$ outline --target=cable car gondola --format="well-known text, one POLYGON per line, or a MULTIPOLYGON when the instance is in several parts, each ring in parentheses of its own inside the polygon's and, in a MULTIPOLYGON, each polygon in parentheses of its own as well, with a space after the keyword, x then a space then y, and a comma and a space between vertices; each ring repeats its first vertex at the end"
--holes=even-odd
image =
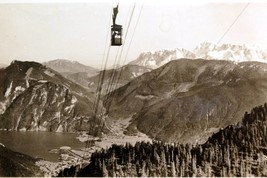
POLYGON ((119 25, 114 22, 116 22, 116 18, 118 13, 118 4, 117 7, 113 8, 113 16, 112 14, 113 21, 113 25, 111 25, 111 46, 121 46, 122 44, 122 25, 119 25))

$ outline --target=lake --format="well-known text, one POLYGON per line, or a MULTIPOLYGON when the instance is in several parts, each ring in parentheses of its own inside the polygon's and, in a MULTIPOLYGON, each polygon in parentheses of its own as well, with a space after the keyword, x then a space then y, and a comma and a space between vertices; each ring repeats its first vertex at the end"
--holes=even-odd
POLYGON ((42 158, 46 160, 55 162, 58 161, 58 154, 53 153, 49 153, 50 150, 59 148, 62 146, 68 146, 72 148, 73 149, 79 149, 86 146, 85 145, 85 144, 81 142, 77 139, 76 138, 79 134, 67 133, 42 132, 28 132, 8 131, 0 131, 0 143, 2 143, 8 148, 14 151, 20 152, 31 156, 35 158, 42 158))

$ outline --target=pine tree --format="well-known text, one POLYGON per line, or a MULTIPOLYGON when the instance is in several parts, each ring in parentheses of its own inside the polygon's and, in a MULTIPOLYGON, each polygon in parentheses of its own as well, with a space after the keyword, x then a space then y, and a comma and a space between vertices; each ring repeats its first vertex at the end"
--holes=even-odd
POLYGON ((146 165, 145 161, 143 161, 141 171, 140 173, 141 177, 148 177, 146 169, 146 165))
POLYGON ((107 170, 105 162, 103 161, 102 165, 102 169, 103 177, 109 177, 108 170, 107 170))
POLYGON ((192 175, 191 178, 192 176, 195 177, 197 172, 196 163, 196 155, 193 155, 191 161, 192 159, 191 163, 192 167, 191 165, 192 169, 192 175))
POLYGON ((173 177, 177 177, 175 163, 174 165, 174 161, 172 161, 171 164, 171 175, 169 176, 173 177))

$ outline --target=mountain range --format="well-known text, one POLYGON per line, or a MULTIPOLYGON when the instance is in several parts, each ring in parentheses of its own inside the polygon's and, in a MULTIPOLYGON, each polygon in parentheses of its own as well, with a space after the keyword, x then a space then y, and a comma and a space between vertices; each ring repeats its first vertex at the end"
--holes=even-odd
POLYGON ((138 130, 147 134, 154 139, 170 142, 190 143, 203 142, 214 132, 231 124, 237 123, 242 117, 243 113, 256 105, 263 103, 267 100, 267 64, 256 62, 244 62, 236 63, 231 61, 194 59, 182 59, 178 60, 174 60, 150 72, 144 74, 134 79, 122 87, 114 91, 114 97, 110 98, 105 105, 109 115, 115 118, 123 118, 134 117, 128 129, 130 134, 138 130))
MULTIPOLYGON (((128 172, 128 176, 147 175, 167 175, 190 176, 194 175, 219 176, 228 176, 267 175, 263 170, 260 175, 258 169, 264 169, 265 160, 261 161, 260 156, 265 159, 267 154, 266 147, 266 135, 265 116, 267 106, 254 108, 249 115, 250 109, 267 101, 267 53, 263 50, 249 45, 234 45, 230 44, 216 45, 209 43, 201 43, 192 52, 185 49, 166 50, 142 53, 137 59, 117 69, 106 69, 102 88, 103 98, 107 99, 104 103, 107 116, 110 121, 123 118, 132 118, 125 134, 135 135, 139 130, 154 139, 166 142, 193 143, 196 147, 178 146, 179 152, 175 164, 171 162, 171 146, 167 146, 159 142, 153 145, 138 143, 133 147, 126 144, 125 148, 113 146, 110 150, 102 152, 100 158, 96 152, 91 161, 102 168, 91 169, 99 175, 106 175, 105 166, 109 166, 108 175, 123 175, 128 172), (123 173, 112 165, 121 164, 121 168, 128 170, 123 173), (117 84, 108 90, 113 75, 117 84), (151 153, 146 164, 143 159, 146 155, 146 151, 151 153), (119 150, 117 157, 122 162, 116 162, 113 155, 119 150), (129 167, 124 167, 126 161, 130 161, 129 167), (103 161, 106 153, 109 161, 103 161), (145 149, 136 153, 132 150, 145 149), (122 151, 128 150, 125 154, 119 155, 122 151), (121 80, 116 81, 119 75, 121 80), (130 160, 135 160, 134 165, 130 160), (230 160, 233 156, 235 160, 230 160)), ((9 66, 0 67, 0 130, 69 132, 86 131, 96 125, 93 108, 97 85, 104 72, 76 62, 65 60, 55 60, 41 64, 34 62, 13 61, 9 66)), ((38 170, 34 165, 35 159, 14 152, 0 145, 0 176, 30 176, 39 174, 38 170), (9 173, 5 170, 15 167, 16 171, 9 173)))
POLYGON ((194 50, 192 51, 184 49, 179 49, 179 48, 172 50, 164 50, 153 52, 145 52, 140 54, 138 58, 130 62, 130 64, 138 65, 147 67, 155 69, 173 60, 180 59, 180 58, 197 59, 228 60, 236 62, 254 61, 263 62, 267 63, 267 50, 262 49, 256 46, 244 45, 225 44, 217 45, 211 43, 205 42, 207 43, 202 43, 196 46, 194 50))
MULTIPOLYGON (((106 70, 103 82, 102 90, 103 94, 114 90, 111 97, 107 97, 106 109, 111 117, 126 117, 133 116, 134 120, 129 127, 129 133, 139 130, 149 134, 153 138, 170 141, 177 140, 188 142, 191 136, 197 140, 202 140, 219 128, 236 122, 238 118, 246 109, 265 101, 265 82, 266 64, 257 62, 240 62, 254 60, 265 61, 265 51, 246 45, 233 45, 229 44, 217 45, 209 43, 202 43, 191 52, 184 49, 166 50, 155 52, 142 53, 136 60, 125 66, 115 69, 106 70), (116 84, 109 89, 112 79, 114 75, 116 84), (185 130, 191 122, 195 123, 193 128, 185 130), (242 101, 251 100, 250 104, 242 104, 242 101), (195 138, 197 131, 204 133, 195 138), (198 56, 209 60, 196 59, 198 56), (219 60, 221 55, 226 61, 219 60), (208 126, 204 120, 210 120, 208 126), (120 74, 120 81, 116 80, 120 74), (185 56, 190 59, 181 59, 185 56), (180 128, 173 132, 174 128, 180 128)), ((9 67, 1 69, 0 81, 2 84, 0 88, 2 95, 0 95, 0 121, 2 129, 21 130, 73 131, 87 128, 87 119, 83 122, 84 118, 94 115, 92 107, 99 78, 104 72, 74 61, 62 60, 56 60, 44 63, 45 66, 32 62, 24 62, 14 61, 9 67), (52 67, 56 70, 46 67, 52 67)))

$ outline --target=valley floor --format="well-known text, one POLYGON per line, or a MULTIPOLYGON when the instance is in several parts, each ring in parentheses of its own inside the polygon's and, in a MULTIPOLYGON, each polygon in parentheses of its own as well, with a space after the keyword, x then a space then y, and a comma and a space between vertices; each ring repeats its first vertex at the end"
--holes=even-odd
POLYGON ((66 168, 70 168, 71 166, 75 166, 79 165, 81 167, 88 164, 89 162, 90 155, 97 150, 105 149, 109 147, 113 144, 123 145, 127 143, 134 144, 139 141, 146 141, 151 142, 152 140, 145 134, 139 132, 134 135, 125 135, 124 132, 130 123, 131 117, 127 119, 122 119, 114 120, 109 123, 111 133, 102 135, 101 138, 93 138, 88 136, 85 132, 81 133, 79 137, 77 137, 81 142, 85 142, 89 140, 96 140, 93 146, 86 148, 86 147, 80 150, 66 150, 65 153, 60 155, 61 161, 57 162, 53 162, 41 160, 36 163, 44 173, 46 177, 51 177, 57 176, 60 171, 66 168))

